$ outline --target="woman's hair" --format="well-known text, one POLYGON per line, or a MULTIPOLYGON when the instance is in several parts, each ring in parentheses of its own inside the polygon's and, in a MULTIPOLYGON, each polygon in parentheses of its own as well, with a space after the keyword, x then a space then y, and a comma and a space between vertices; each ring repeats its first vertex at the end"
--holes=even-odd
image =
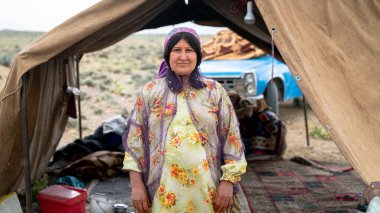
POLYGON ((189 77, 189 82, 192 87, 197 89, 202 88, 207 86, 201 81, 201 77, 198 66, 200 65, 202 59, 202 55, 201 48, 199 41, 191 34, 186 32, 181 32, 172 36, 168 42, 166 47, 164 51, 164 59, 168 65, 169 69, 166 74, 166 81, 171 91, 178 93, 182 90, 183 86, 181 80, 174 72, 171 68, 169 61, 171 52, 174 46, 182 39, 189 43, 189 44, 194 50, 197 56, 197 61, 195 69, 191 73, 189 77))

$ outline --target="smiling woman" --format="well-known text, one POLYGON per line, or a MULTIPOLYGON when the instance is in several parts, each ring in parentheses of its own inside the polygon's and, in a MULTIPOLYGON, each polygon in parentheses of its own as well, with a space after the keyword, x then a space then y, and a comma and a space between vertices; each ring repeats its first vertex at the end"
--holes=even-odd
POLYGON ((197 59, 197 55, 194 50, 185 39, 181 39, 173 48, 171 52, 170 53, 170 60, 169 62, 170 66, 177 75, 189 78, 188 77, 195 68, 196 66, 197 59))
POLYGON ((199 37, 195 31, 189 28, 175 28, 167 36, 164 47, 164 61, 161 65, 158 78, 146 84, 137 99, 135 107, 131 114, 123 139, 125 151, 124 169, 129 171, 131 181, 133 206, 140 212, 179 212, 185 210, 189 212, 223 212, 227 211, 240 212, 236 197, 233 193, 234 185, 240 180, 240 176, 245 173, 247 164, 244 155, 244 150, 239 132, 238 123, 233 107, 226 92, 220 84, 213 80, 201 78, 198 67, 202 57, 199 37))
MULTIPOLYGON (((167 66, 166 75, 167 82, 169 87, 174 89, 172 91, 179 92, 182 88, 182 86, 188 86, 188 84, 195 88, 201 88, 205 87, 204 83, 200 79, 199 69, 198 67, 201 62, 202 56, 199 38, 197 34, 197 38, 191 34, 187 32, 178 32, 170 37, 170 40, 166 40, 165 43, 164 57, 165 61, 163 63, 169 62, 169 66, 167 66)), ((177 28, 180 29, 191 29, 189 28, 177 28)))

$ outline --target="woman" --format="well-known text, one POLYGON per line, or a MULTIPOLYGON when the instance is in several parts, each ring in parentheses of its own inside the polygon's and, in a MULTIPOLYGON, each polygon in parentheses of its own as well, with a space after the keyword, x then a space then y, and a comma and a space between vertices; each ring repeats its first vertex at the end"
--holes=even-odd
POLYGON ((164 61, 161 66, 158 78, 146 84, 137 99, 135 107, 131 114, 123 140, 124 146, 126 150, 123 169, 129 170, 131 181, 133 206, 140 212, 195 212, 222 212, 228 209, 233 204, 233 185, 240 180, 240 176, 245 173, 246 163, 244 156, 244 150, 239 134, 238 123, 231 104, 226 92, 220 84, 214 81, 201 78, 198 67, 202 57, 199 37, 195 31, 189 28, 175 28, 167 35, 164 46, 164 61))

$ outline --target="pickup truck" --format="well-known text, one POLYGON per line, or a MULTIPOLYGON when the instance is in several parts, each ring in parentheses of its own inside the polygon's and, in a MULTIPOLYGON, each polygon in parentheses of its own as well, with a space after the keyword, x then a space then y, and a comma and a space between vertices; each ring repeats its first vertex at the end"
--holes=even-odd
POLYGON ((268 104, 277 115, 280 101, 286 101, 302 97, 302 93, 298 86, 289 69, 285 64, 274 58, 274 64, 273 83, 271 83, 272 73, 272 57, 266 53, 265 55, 255 58, 240 60, 207 60, 202 62, 200 66, 201 74, 205 77, 216 80, 222 84, 227 91, 233 90, 243 97, 249 100, 252 104, 256 104, 256 100, 264 98, 266 99, 268 104))

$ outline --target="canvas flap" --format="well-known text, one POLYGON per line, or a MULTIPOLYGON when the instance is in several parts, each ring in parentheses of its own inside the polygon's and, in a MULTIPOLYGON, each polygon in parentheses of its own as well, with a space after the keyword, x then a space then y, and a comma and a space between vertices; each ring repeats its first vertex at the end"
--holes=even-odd
POLYGON ((269 30, 275 28, 274 38, 275 43, 294 76, 301 79, 297 82, 320 121, 333 139, 345 157, 364 180, 368 183, 380 179, 380 142, 379 130, 380 126, 380 110, 378 110, 380 103, 380 74, 379 70, 380 52, 380 1, 367 1, 347 0, 337 1, 321 0, 317 1, 271 0, 255 0, 269 30))

